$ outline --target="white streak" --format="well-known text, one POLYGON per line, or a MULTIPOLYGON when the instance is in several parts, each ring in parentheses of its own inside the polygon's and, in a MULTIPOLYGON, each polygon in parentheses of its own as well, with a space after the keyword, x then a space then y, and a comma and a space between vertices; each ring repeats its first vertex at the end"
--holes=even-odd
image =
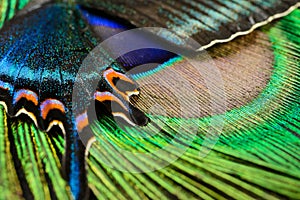
POLYGON ((275 19, 283 17, 289 14, 294 10, 299 7, 300 7, 300 1, 293 6, 292 5, 289 9, 284 12, 275 14, 276 15, 271 16, 264 21, 254 24, 249 30, 245 31, 238 32, 230 36, 229 38, 225 39, 217 39, 212 41, 208 44, 203 46, 198 49, 197 50, 197 51, 201 51, 206 49, 218 43, 223 43, 228 42, 239 36, 245 35, 252 32, 253 31, 257 28, 267 24, 275 19))

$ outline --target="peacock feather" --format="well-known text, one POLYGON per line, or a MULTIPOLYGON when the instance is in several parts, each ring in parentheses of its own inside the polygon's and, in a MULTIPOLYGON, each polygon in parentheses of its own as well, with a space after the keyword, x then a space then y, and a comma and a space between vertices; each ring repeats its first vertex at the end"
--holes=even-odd
MULTIPOLYGON (((0 199, 161 199, 299 199, 300 177, 299 161, 300 135, 298 72, 299 64, 300 13, 298 1, 256 1, 116 1, 38 2, 30 3, 12 19, 15 11, 24 7, 27 1, 2 1, 0 26, 6 21, 0 32, 0 132, 0 189, 0 199), (72 95, 77 73, 88 55, 98 44, 127 30, 146 26, 158 26, 167 28, 178 36, 176 41, 164 32, 138 35, 134 38, 156 48, 141 49, 127 53, 114 60, 112 55, 119 50, 120 46, 110 46, 110 51, 100 48, 100 59, 87 65, 96 65, 95 72, 84 75, 84 84, 98 78, 91 100, 84 97, 91 95, 79 90, 72 95), (190 36, 202 46, 197 49, 196 58, 201 68, 198 72, 187 57, 161 49, 167 45, 181 49, 190 36), (96 118, 90 117, 89 111, 93 105, 96 112, 96 118), (74 97, 80 100, 74 104, 78 111, 71 110, 74 97), (87 136, 87 141, 81 141, 81 135, 87 136), (284 18, 268 23, 280 17, 284 18)), ((190 51, 190 47, 181 51, 190 51)))
MULTIPOLYGON (((266 55, 270 58, 259 64, 259 73, 267 71, 261 64, 270 65, 272 69, 265 74, 270 76, 258 95, 246 104, 233 108, 222 114, 225 119, 225 123, 217 143, 204 159, 199 154, 212 117, 188 119, 179 119, 175 117, 157 116, 149 116, 152 121, 163 121, 166 125, 164 131, 171 136, 175 135, 182 139, 178 148, 184 148, 184 139, 197 130, 197 137, 186 152, 177 160, 165 168, 145 174, 133 174, 107 168, 97 160, 103 161, 102 155, 119 165, 123 165, 121 169, 146 166, 150 168, 161 160, 166 160, 172 156, 176 157, 179 151, 175 148, 162 153, 152 160, 142 158, 133 160, 122 153, 115 155, 123 149, 150 153, 154 149, 165 145, 170 139, 163 134, 149 140, 149 138, 137 140, 135 136, 142 134, 140 130, 113 131, 114 128, 104 126, 110 121, 95 124, 94 127, 101 140, 93 145, 89 159, 89 174, 91 187, 98 198, 107 199, 117 197, 121 199, 171 199, 175 198, 182 199, 279 199, 289 198, 299 199, 299 157, 297 153, 299 146, 299 107, 298 103, 297 68, 299 64, 299 59, 296 52, 299 36, 296 30, 300 12, 296 10, 290 15, 271 26, 252 33, 249 37, 257 38, 254 47, 257 51, 259 45, 265 50, 269 48, 272 54, 259 54, 252 49, 248 49, 246 56, 261 59, 266 55), (179 123, 185 124, 183 129, 177 128, 179 123), (193 128, 197 123, 197 129, 193 128)), ((253 38, 240 38, 232 43, 217 46, 209 51, 215 59, 219 59, 230 64, 234 64, 235 60, 229 60, 232 54, 239 54, 243 48, 249 48, 249 42, 254 42, 253 38)), ((256 81, 265 78, 259 74, 252 77, 256 81)), ((237 81, 236 86, 231 83, 230 87, 238 87, 243 84, 237 81)), ((229 99, 228 103, 238 104, 229 99)), ((249 70, 246 66, 242 66, 243 69, 249 70)), ((236 75, 235 79, 243 80, 236 75)), ((248 62, 245 59, 241 65, 248 62)), ((175 67, 173 62, 169 67, 175 67)), ((245 89, 241 87, 240 92, 245 89)), ((250 69, 254 73, 255 69, 250 69)))
POLYGON ((2 0, 0 3, 0 27, 2 27, 4 23, 4 22, 9 20, 14 16, 16 12, 24 7, 29 1, 30 0, 12 0, 14 1, 6 0, 2 0))

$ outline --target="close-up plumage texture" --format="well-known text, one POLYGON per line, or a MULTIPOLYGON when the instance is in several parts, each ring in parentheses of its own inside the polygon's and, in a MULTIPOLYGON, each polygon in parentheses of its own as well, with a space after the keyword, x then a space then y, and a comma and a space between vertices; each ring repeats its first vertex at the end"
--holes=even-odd
POLYGON ((0 5, 0 187, 0 199, 300 199, 300 119, 299 115, 300 31, 300 2, 293 0, 269 0, 181 1, 115 1, 97 0, 51 1, 1 0, 0 5), (116 57, 124 46, 129 47, 141 43, 143 48, 135 49, 116 57), (147 29, 143 32, 135 32, 131 38, 126 38, 132 30, 146 27, 157 27, 162 29, 147 29))

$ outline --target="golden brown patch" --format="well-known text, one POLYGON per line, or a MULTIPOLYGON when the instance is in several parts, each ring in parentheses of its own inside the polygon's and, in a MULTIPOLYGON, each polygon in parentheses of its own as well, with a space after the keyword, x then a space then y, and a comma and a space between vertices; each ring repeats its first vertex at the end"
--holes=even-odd
MULTIPOLYGON (((270 42, 265 34, 259 31, 256 31, 246 36, 240 37, 229 43, 218 45, 208 50, 208 52, 222 76, 225 89, 227 106, 226 110, 230 110, 244 105, 250 102, 259 95, 266 86, 272 72, 273 60, 273 56, 270 42)), ((211 94, 206 85, 202 74, 197 73, 193 67, 185 60, 184 60, 151 76, 140 79, 137 81, 141 88, 141 94, 139 99, 135 101, 136 106, 142 110, 149 113, 170 116, 183 116, 182 112, 189 114, 184 117, 199 117, 211 115, 211 94), (183 79, 187 80, 191 86, 189 91, 185 90, 180 91, 179 96, 172 93, 172 90, 180 90, 180 82, 183 80, 170 76, 170 70, 174 70, 183 79), (197 102, 193 101, 190 96, 192 90, 196 96, 197 102), (199 110, 193 108, 196 102, 199 106, 199 110), (189 108, 183 111, 183 109, 189 108)))

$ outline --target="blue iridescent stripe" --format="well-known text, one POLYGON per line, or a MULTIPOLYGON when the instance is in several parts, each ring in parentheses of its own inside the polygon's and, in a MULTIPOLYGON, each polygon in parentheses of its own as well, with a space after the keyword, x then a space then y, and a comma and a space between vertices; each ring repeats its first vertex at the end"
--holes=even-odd
POLYGON ((113 28, 124 29, 127 27, 120 23, 119 23, 114 20, 112 20, 102 15, 98 14, 98 15, 90 11, 89 11, 85 8, 81 6, 77 6, 86 20, 87 20, 90 25, 95 26, 103 26, 113 28))

